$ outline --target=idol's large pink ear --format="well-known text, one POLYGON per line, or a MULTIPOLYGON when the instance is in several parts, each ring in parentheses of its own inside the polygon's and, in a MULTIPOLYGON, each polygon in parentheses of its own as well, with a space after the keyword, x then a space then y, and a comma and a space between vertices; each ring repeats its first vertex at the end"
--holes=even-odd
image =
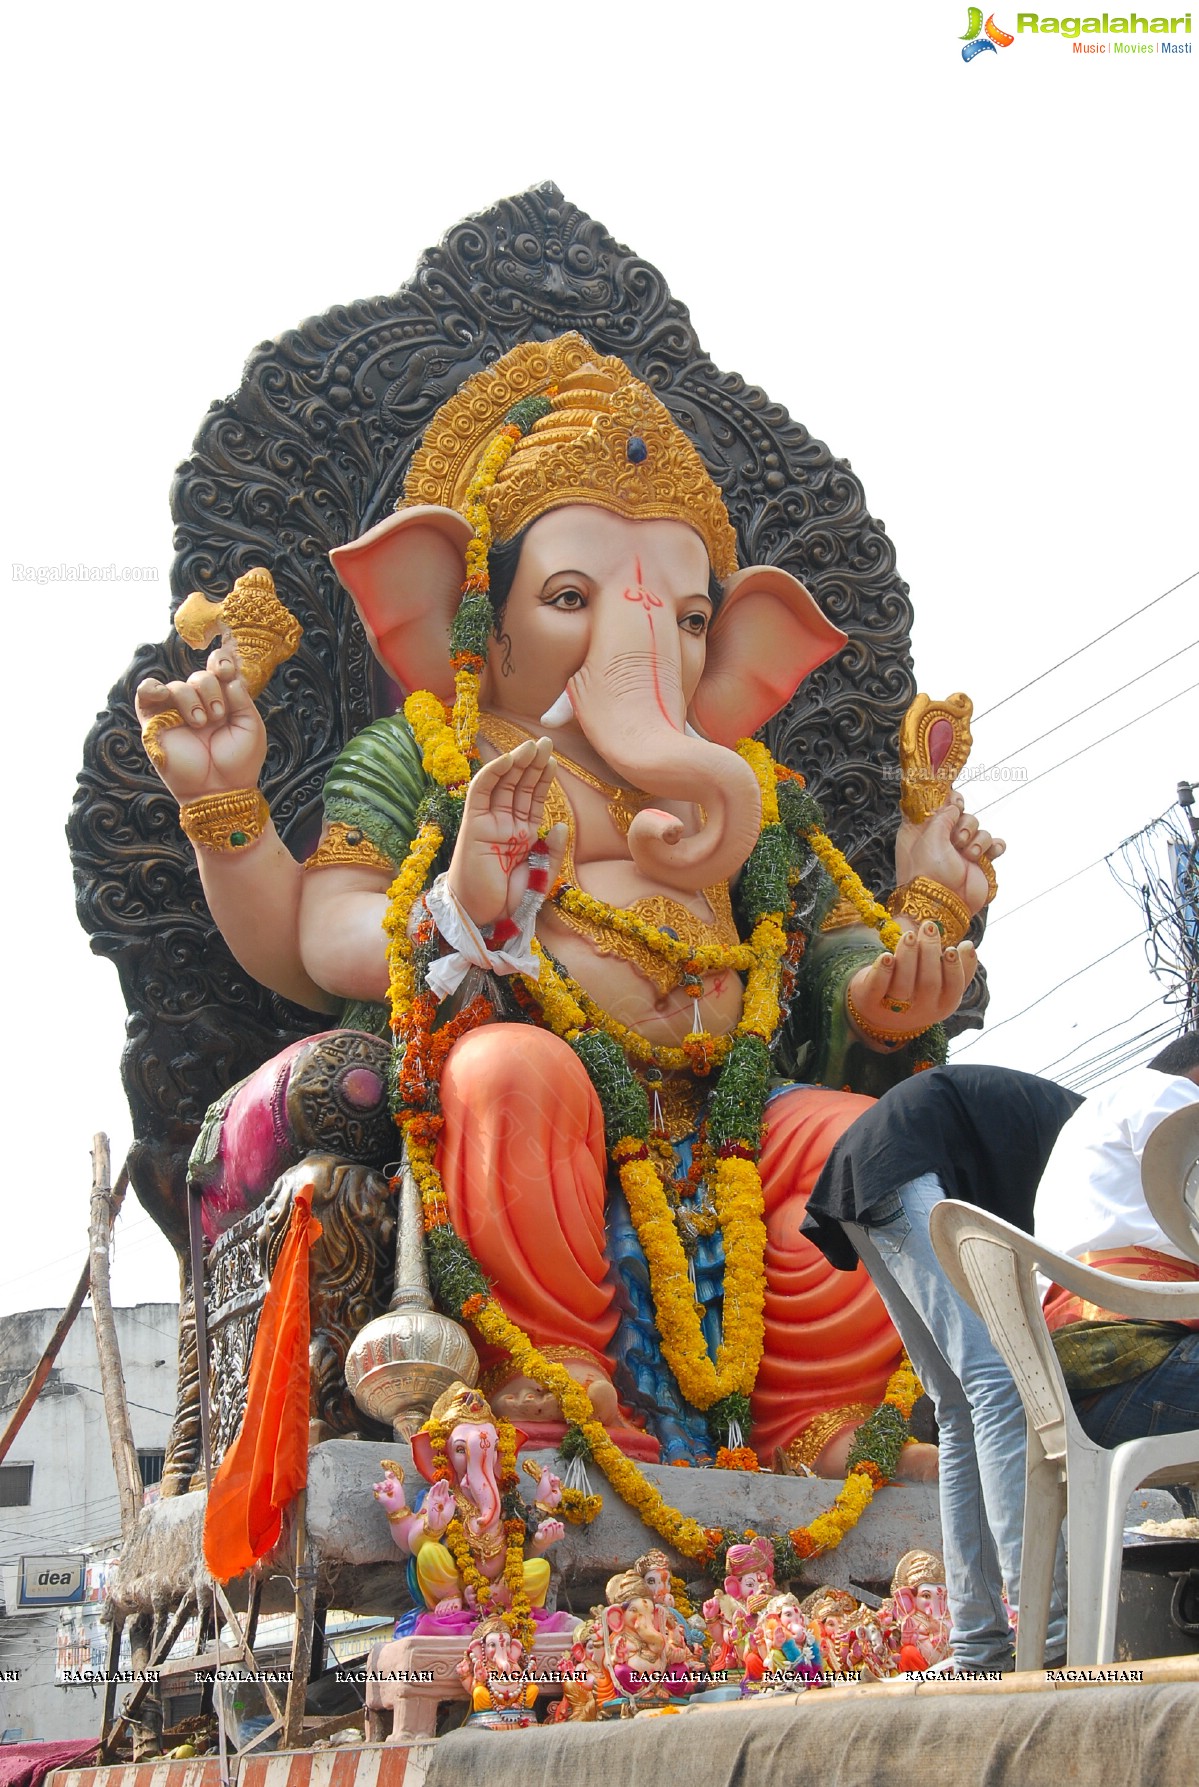
POLYGON ((704 671, 691 706, 696 724, 709 739, 731 747, 742 737, 750 736, 783 707, 809 672, 834 655, 846 642, 846 635, 825 618, 809 592, 791 575, 778 567, 754 566, 735 574, 725 586, 724 600, 710 630, 704 671))
POLYGON ((396 512, 361 536, 329 554, 335 571, 355 601, 373 651, 388 671, 405 689, 428 688, 445 700, 453 699, 454 685, 449 660, 449 633, 465 573, 465 549, 473 534, 469 522, 455 510, 422 504, 396 512))
POLYGON ((410 1443, 415 1467, 427 1481, 434 1482, 436 1463, 430 1434, 421 1429, 412 1435, 410 1443))

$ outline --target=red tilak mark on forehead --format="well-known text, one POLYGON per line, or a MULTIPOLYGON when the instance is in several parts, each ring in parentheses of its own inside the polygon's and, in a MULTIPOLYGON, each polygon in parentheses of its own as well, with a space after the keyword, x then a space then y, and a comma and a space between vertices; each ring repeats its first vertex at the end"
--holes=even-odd
POLYGON ((625 599, 643 606, 648 614, 652 608, 659 608, 663 605, 661 599, 644 584, 641 562, 638 555, 635 559, 635 587, 627 587, 623 593, 625 599))

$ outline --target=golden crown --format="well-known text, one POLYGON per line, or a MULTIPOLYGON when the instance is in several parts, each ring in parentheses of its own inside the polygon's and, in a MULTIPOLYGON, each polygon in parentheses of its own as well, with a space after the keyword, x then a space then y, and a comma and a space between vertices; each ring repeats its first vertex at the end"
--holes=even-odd
POLYGON ((448 1430, 460 1422, 492 1422, 494 1417, 487 1399, 476 1389, 456 1380, 435 1402, 425 1427, 428 1431, 438 1426, 448 1430))
POLYGON ((548 510, 575 502, 592 503, 632 519, 673 519, 689 525, 703 539, 713 571, 723 582, 737 570, 735 534, 720 492, 693 445, 658 398, 617 358, 598 354, 582 336, 572 332, 547 343, 524 343, 472 378, 443 405, 429 425, 406 480, 402 505, 431 504, 464 510, 468 487, 485 450, 503 427, 510 411, 525 398, 546 397, 550 406, 523 435, 483 497, 495 541, 506 542, 548 510))

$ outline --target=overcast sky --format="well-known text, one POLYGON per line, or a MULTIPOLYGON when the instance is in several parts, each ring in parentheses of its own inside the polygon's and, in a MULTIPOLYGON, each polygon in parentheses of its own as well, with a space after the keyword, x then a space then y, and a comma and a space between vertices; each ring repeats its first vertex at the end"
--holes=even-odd
MULTIPOLYGON (((975 760, 1025 767, 1027 785, 975 783, 971 799, 1010 844, 985 951, 993 992, 989 1029, 970 1057, 1056 1073, 1167 1018, 1143 953, 1138 912, 1101 864, 1103 856, 1171 805, 1179 777, 1199 778, 1199 581, 1156 599, 1196 571, 1194 245, 1196 56, 1082 56, 1057 37, 1029 37, 962 63, 967 7, 952 0, 729 5, 718 30, 694 7, 655 0, 611 14, 513 2, 493 9, 226 5, 27 8, 9 24, 10 242, 5 550, 9 668, 3 708, 9 797, 3 903, 9 1009, 0 1312, 62 1304, 85 1257, 91 1133, 108 1130, 118 1164, 130 1139, 118 1074, 123 1015, 113 967, 92 957, 75 919, 63 827, 87 729, 138 644, 165 634, 171 549, 168 484, 211 400, 231 392, 254 345, 335 304, 395 289, 456 219, 545 178, 663 271, 715 361, 762 385, 857 470, 913 592, 918 686, 937 696, 962 688, 976 701, 975 760), (151 567, 145 583, 30 583, 12 568, 63 563, 151 567), (1151 601, 1149 610, 1014 700, 1020 686, 1151 601), (1109 694, 1099 707, 1026 750, 1026 742, 1109 694)), ((175 1295, 174 1256, 132 1199, 119 1225, 114 1288, 126 1303, 175 1295)))

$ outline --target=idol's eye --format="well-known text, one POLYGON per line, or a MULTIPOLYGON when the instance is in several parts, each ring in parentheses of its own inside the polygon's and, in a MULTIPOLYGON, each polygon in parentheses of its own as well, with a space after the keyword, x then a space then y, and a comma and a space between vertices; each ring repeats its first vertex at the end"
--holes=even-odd
POLYGON ((553 592, 546 599, 546 605, 570 612, 578 611, 587 607, 587 598, 584 592, 572 585, 553 592))
POLYGON ((694 610, 680 617, 679 623, 680 629, 688 632, 698 637, 702 637, 708 629, 709 617, 706 611, 694 610))

